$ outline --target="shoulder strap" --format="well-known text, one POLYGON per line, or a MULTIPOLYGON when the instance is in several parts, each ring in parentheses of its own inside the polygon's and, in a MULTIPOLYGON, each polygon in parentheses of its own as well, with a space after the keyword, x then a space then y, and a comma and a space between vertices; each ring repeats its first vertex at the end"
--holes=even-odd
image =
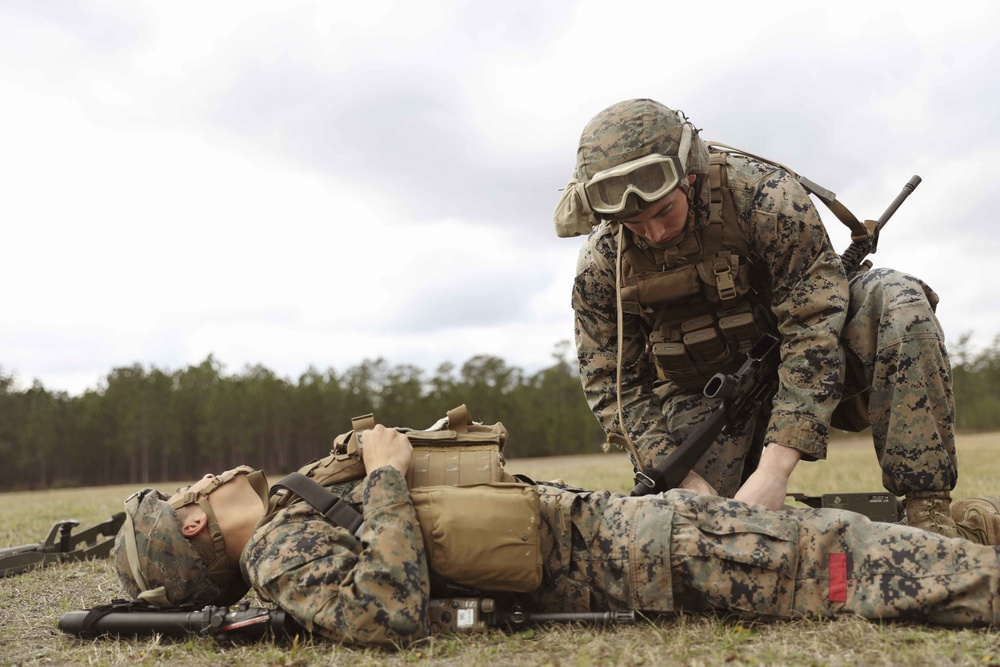
MULTIPOLYGON (((709 257, 719 252, 723 245, 723 237, 726 231, 726 227, 738 229, 738 216, 735 203, 729 187, 727 167, 727 155, 724 151, 710 154, 709 179, 711 194, 709 224, 703 236, 704 240, 704 256, 709 257)), ((731 230, 726 236, 732 236, 731 230)))
POLYGON ((346 502, 313 480, 298 472, 293 472, 272 486, 272 494, 275 487, 288 489, 300 497, 310 505, 323 514, 326 519, 335 525, 344 528, 353 534, 359 535, 364 523, 362 514, 358 512, 346 502))
POLYGON ((780 163, 719 142, 705 142, 712 153, 730 153, 743 155, 779 167, 787 172, 801 184, 809 193, 814 195, 829 208, 840 221, 852 231, 852 241, 862 241, 870 237, 873 232, 873 225, 860 222, 852 212, 836 199, 836 194, 822 187, 780 163))
POLYGON ((741 233, 736 206, 729 184, 726 152, 712 152, 710 156, 709 176, 710 194, 710 208, 709 223, 702 232, 703 244, 703 261, 699 263, 698 269, 703 281, 716 287, 721 302, 733 300, 737 295, 734 274, 738 268, 739 255, 747 256, 748 252, 747 244, 741 233), (722 251, 724 247, 735 249, 737 256, 728 251, 722 251))

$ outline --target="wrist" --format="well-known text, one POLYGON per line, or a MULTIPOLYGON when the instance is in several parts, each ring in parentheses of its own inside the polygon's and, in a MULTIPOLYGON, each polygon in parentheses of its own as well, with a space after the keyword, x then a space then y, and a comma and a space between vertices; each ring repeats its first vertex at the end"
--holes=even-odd
POLYGON ((766 444, 760 459, 759 468, 765 468, 772 472, 782 474, 787 478, 791 474, 802 455, 801 451, 773 442, 766 444))

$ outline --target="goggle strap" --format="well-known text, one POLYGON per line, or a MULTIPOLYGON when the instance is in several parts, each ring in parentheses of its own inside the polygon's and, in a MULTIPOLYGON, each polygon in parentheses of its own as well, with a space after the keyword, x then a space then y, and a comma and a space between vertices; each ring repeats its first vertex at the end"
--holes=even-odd
POLYGON ((139 499, 134 496, 126 502, 125 506, 126 510, 125 537, 126 550, 127 558, 131 572, 141 592, 148 590, 148 586, 141 574, 137 545, 135 537, 135 528, 132 517, 132 513, 137 509, 139 499))
POLYGON ((678 175, 682 180, 687 174, 688 167, 687 163, 692 140, 692 127, 689 122, 685 122, 682 127, 682 133, 678 151, 678 155, 681 166, 681 174, 678 175))
POLYGON ((141 592, 138 598, 159 607, 168 608, 173 606, 166 594, 166 590, 164 586, 160 586, 155 589, 151 589, 141 592))

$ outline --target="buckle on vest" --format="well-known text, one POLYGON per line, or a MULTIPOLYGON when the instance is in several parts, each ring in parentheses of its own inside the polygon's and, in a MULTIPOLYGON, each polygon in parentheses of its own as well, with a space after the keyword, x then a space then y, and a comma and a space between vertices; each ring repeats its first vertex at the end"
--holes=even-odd
POLYGON ((724 301, 732 299, 736 297, 736 289, 731 270, 728 262, 716 262, 713 267, 713 271, 716 281, 716 285, 720 299, 724 301))

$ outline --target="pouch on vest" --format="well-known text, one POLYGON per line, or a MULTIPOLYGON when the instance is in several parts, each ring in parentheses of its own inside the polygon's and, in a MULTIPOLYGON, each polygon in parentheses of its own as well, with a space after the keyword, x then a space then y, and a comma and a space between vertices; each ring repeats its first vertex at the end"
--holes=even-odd
MULTIPOLYGON (((465 404, 447 412, 446 416, 428 430, 400 428, 415 448, 406 481, 410 488, 421 486, 471 484, 512 481, 512 477, 504 471, 503 448, 507 439, 507 430, 502 424, 484 425, 473 422, 465 404)), ((366 473, 361 452, 363 445, 359 440, 360 432, 373 428, 376 422, 372 413, 352 419, 352 430, 336 437, 330 455, 303 467, 298 471, 324 486, 363 478, 366 473)))
POLYGON ((464 485, 513 481, 513 477, 504 471, 503 449, 508 435, 506 428, 499 422, 489 426, 473 422, 464 404, 447 413, 446 421, 435 425, 443 428, 422 431, 410 430, 404 431, 414 448, 413 456, 407 475, 407 481, 410 488, 443 485, 464 485))
POLYGON ((540 505, 537 492, 532 485, 513 483, 461 486, 440 486, 413 488, 411 494, 430 567, 439 574, 456 583, 481 590, 526 593, 536 590, 542 583, 542 556, 539 537, 540 505))

